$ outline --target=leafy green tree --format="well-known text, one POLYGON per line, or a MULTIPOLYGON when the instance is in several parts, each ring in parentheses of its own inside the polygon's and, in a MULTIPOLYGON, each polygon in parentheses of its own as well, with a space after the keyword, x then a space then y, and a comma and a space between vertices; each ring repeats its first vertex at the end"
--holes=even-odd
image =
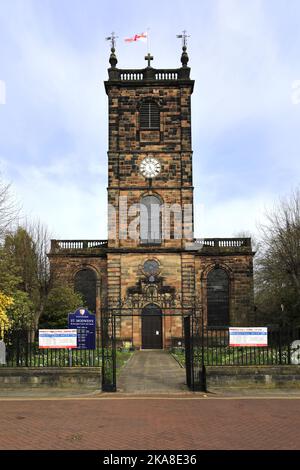
POLYGON ((2 330, 10 326, 10 323, 9 318, 7 314, 7 309, 14 303, 13 298, 4 294, 0 291, 0 339, 2 339, 3 333, 2 335, 3 331, 2 330))
POLYGON ((34 241, 25 228, 19 226, 16 231, 7 235, 5 239, 4 248, 11 259, 13 259, 20 278, 18 289, 28 294, 34 306, 37 307, 39 303, 39 286, 37 272, 37 258, 34 241))
MULTIPOLYGON (((18 279, 16 286, 19 290, 27 293, 32 303, 36 323, 43 310, 49 289, 50 277, 49 264, 47 256, 47 252, 49 237, 47 229, 38 221, 30 225, 26 223, 24 227, 19 226, 15 231, 7 234, 5 238, 3 250, 10 266, 8 271, 12 274, 14 272, 18 279)), ((1 285, 1 273, 0 275, 0 287, 1 285)))
POLYGON ((6 314, 8 318, 10 326, 33 326, 34 310, 33 304, 28 294, 19 288, 22 284, 22 279, 20 275, 18 275, 19 270, 12 255, 2 247, 0 250, 0 291, 5 295, 12 299, 12 302, 6 310, 6 314))
POLYGON ((82 296, 78 293, 74 291, 74 289, 67 285, 55 285, 50 291, 47 298, 45 305, 44 311, 41 317, 39 322, 39 326, 43 328, 66 328, 68 324, 68 313, 74 312, 78 308, 83 304, 82 296))
POLYGON ((4 248, 0 246, 0 290, 5 294, 11 297, 18 288, 22 280, 19 274, 18 268, 12 255, 7 252, 4 248))
POLYGON ((34 328, 34 310, 33 305, 27 293, 22 291, 18 290, 13 294, 13 303, 7 310, 7 315, 10 321, 10 324, 12 327, 34 328))

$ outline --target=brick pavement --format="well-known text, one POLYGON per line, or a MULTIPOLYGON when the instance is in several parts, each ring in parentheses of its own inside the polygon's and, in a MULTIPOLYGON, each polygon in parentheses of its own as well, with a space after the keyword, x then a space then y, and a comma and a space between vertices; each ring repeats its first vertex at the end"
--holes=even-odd
POLYGON ((123 398, 119 396, 98 398, 42 400, 0 400, 0 449, 104 449, 108 450, 165 449, 296 449, 300 449, 300 399, 272 399, 180 398, 123 398))

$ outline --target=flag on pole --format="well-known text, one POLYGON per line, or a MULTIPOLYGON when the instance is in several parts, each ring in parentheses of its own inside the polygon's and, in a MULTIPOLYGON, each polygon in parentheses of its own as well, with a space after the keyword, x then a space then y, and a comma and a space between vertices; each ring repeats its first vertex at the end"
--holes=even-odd
POLYGON ((142 42, 146 41, 148 36, 147 33, 143 32, 144 33, 136 34, 134 36, 127 38, 124 39, 125 42, 131 43, 133 42, 142 41, 142 42))

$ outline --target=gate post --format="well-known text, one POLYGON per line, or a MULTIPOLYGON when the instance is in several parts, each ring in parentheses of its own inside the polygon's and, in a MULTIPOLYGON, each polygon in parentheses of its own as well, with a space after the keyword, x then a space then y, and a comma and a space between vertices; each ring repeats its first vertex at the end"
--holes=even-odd
POLYGON ((102 392, 116 392, 116 340, 115 336, 116 328, 116 324, 115 315, 110 310, 103 312, 101 319, 101 328, 102 350, 102 365, 101 369, 102 377, 102 392))
POLYGON ((184 325, 185 357, 186 378, 187 386, 192 389, 192 365, 191 344, 191 330, 190 317, 189 315, 184 317, 184 325))
POLYGON ((115 392, 117 391, 116 382, 116 317, 113 313, 112 322, 112 360, 113 376, 112 391, 115 392))
POLYGON ((199 383, 200 391, 206 392, 207 391, 206 380, 206 376, 205 357, 205 352, 204 337, 205 339, 204 330, 204 323, 203 312, 201 309, 201 369, 199 372, 199 383))
POLYGON ((205 392, 207 392, 206 375, 206 368, 204 364, 203 363, 200 371, 199 369, 199 390, 205 392))

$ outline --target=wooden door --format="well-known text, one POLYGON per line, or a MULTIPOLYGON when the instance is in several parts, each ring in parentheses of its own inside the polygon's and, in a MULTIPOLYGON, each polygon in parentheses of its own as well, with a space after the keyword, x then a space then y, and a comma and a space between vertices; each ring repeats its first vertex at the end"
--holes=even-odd
POLYGON ((142 349, 162 349, 162 320, 161 311, 157 305, 150 304, 143 308, 142 315, 142 349))

